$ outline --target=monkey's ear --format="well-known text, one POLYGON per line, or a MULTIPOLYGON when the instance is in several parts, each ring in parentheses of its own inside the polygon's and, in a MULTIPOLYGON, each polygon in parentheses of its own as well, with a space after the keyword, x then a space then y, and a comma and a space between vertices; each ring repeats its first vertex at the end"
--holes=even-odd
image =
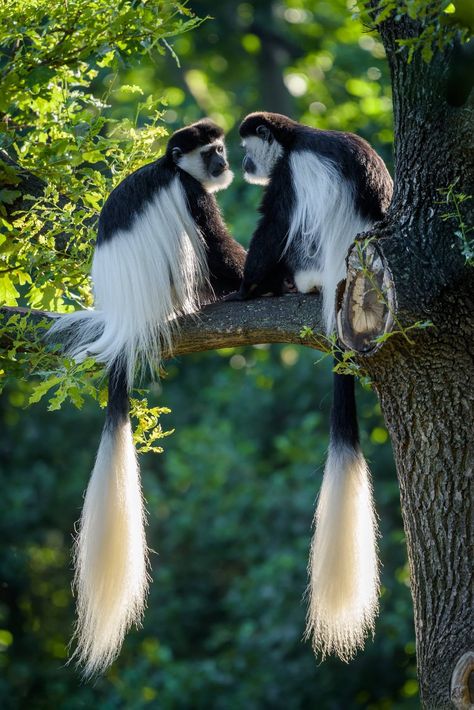
POLYGON ((172 156, 174 163, 177 163, 181 157, 182 155, 182 150, 178 147, 174 147, 172 150, 172 156))
POLYGON ((262 124, 258 126, 257 125, 256 132, 257 136, 263 140, 268 142, 269 143, 273 142, 273 137, 271 132, 269 128, 262 124))

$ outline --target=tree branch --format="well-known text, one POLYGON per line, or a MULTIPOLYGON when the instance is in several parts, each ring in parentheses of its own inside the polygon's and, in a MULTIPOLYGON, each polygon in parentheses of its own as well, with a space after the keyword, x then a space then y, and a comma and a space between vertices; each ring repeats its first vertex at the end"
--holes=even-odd
MULTIPOLYGON (((323 351, 328 349, 328 344, 323 335, 300 338, 301 329, 305 326, 310 327, 316 333, 322 332, 321 300, 318 295, 289 294, 282 297, 262 298, 244 302, 228 302, 222 301, 207 305, 198 313, 190 316, 185 316, 179 319, 179 333, 175 341, 173 353, 165 352, 165 359, 174 356, 229 347, 267 343, 286 343, 299 344, 323 351)), ((0 311, 0 317, 5 318, 18 314, 33 321, 52 320, 57 314, 43 311, 9 307, 2 307, 0 311)), ((9 347, 8 339, 4 337, 0 339, 0 347, 9 347)))

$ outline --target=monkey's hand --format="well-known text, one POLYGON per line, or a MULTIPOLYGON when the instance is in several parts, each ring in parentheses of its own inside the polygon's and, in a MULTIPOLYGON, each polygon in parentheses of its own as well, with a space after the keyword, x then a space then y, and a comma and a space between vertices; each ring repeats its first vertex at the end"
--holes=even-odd
POLYGON ((298 293, 298 291, 295 284, 293 280, 289 278, 285 278, 283 282, 282 293, 285 294, 294 293, 298 293))
POLYGON ((251 284, 250 287, 247 285, 244 277, 244 280, 241 285, 239 291, 235 291, 225 296, 224 301, 242 301, 254 298, 259 295, 258 290, 258 284, 251 284))
POLYGON ((221 300, 226 301, 243 301, 247 299, 247 297, 239 291, 234 291, 224 296, 221 300))

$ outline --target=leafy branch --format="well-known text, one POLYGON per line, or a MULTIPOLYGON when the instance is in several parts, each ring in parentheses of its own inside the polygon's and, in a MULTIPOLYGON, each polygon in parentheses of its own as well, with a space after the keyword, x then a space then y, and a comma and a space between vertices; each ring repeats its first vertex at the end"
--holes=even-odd
POLYGON ((145 453, 150 452, 159 453, 163 453, 163 447, 154 445, 156 441, 169 436, 174 433, 174 429, 163 431, 160 421, 161 415, 171 413, 170 409, 166 407, 150 407, 146 398, 142 397, 141 399, 135 398, 131 398, 131 418, 137 422, 134 428, 133 439, 138 453, 145 453))
POLYGON ((306 339, 309 341, 316 338, 321 341, 323 346, 322 350, 323 354, 317 362, 320 362, 331 355, 336 361, 332 372, 343 375, 350 375, 362 379, 367 377, 361 365, 354 359, 357 355, 355 351, 342 348, 339 343, 336 334, 327 335, 321 334, 316 334, 311 327, 305 326, 300 330, 300 336, 302 340, 306 339))
POLYGON ((455 188, 459 181, 459 177, 447 188, 438 190, 443 197, 443 201, 437 204, 445 204, 449 210, 441 215, 442 220, 446 221, 454 219, 458 226, 454 233, 461 243, 461 251, 466 261, 470 266, 474 266, 474 239, 469 236, 474 230, 474 227, 466 223, 462 213, 461 206, 464 203, 472 199, 472 195, 468 195, 461 192, 457 192, 455 188))
POLYGON ((466 42, 474 31, 474 15, 471 0, 409 0, 378 0, 371 3, 359 2, 357 6, 358 13, 365 25, 372 29, 378 28, 386 21, 394 19, 399 35, 396 40, 399 50, 407 49, 407 62, 411 62, 416 52, 420 52, 424 62, 430 62, 436 50, 440 51, 456 38, 466 42), (407 18, 411 23, 411 32, 407 33, 404 27, 404 23, 407 18))

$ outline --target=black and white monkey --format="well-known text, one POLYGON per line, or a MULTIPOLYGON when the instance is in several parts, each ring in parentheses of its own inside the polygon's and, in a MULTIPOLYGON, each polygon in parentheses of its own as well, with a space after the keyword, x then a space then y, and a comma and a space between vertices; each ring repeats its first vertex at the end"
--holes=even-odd
MULTIPOLYGON (((261 217, 251 241, 239 292, 230 298, 244 299, 269 292, 280 294, 286 279, 293 280, 299 292, 322 291, 325 328, 329 334, 335 327, 335 293, 337 284, 345 276, 345 256, 357 233, 365 231, 382 218, 391 201, 392 181, 383 161, 366 141, 353 134, 309 128, 279 114, 259 112, 246 117, 239 128, 245 152, 243 167, 246 181, 266 186, 260 209, 261 217)), ((378 607, 379 574, 377 554, 377 529, 369 471, 359 445, 353 376, 335 374, 329 450, 315 516, 315 530, 310 557, 309 604, 306 635, 312 638, 314 649, 324 654, 333 652, 346 661, 363 643, 366 634, 372 630, 378 607)))
POLYGON ((109 396, 105 423, 94 468, 88 485, 75 546, 75 586, 77 595, 76 656, 88 676, 105 669, 116 657, 128 628, 142 619, 148 589, 147 550, 144 529, 145 520, 138 467, 129 416, 129 396, 136 370, 145 365, 155 373, 162 360, 163 349, 171 347, 177 316, 195 312, 201 304, 238 288, 242 277, 246 252, 228 233, 213 193, 229 186, 233 177, 228 165, 222 130, 210 120, 204 119, 173 133, 162 158, 137 170, 116 187, 106 201, 100 215, 92 271, 96 309, 61 316, 50 331, 50 338, 65 341, 67 352, 78 361, 90 356, 105 364, 109 373, 109 396))

